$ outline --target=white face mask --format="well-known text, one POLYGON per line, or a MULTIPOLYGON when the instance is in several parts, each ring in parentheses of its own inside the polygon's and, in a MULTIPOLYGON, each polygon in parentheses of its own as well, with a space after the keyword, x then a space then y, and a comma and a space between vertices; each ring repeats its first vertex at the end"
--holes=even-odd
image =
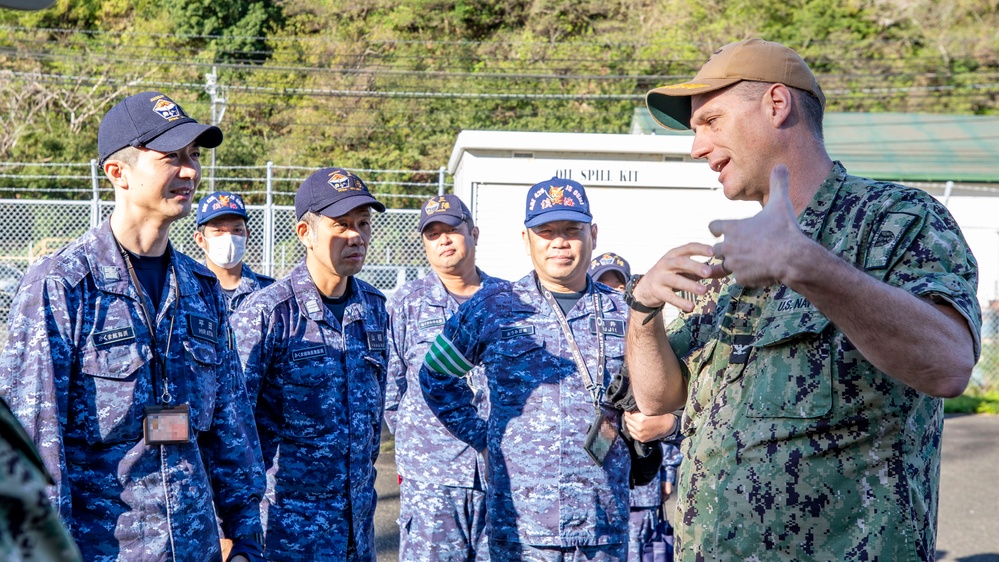
POLYGON ((241 260, 245 253, 246 236, 242 236, 226 233, 221 235, 212 237, 205 237, 208 247, 207 258, 220 267, 227 269, 237 265, 241 260))

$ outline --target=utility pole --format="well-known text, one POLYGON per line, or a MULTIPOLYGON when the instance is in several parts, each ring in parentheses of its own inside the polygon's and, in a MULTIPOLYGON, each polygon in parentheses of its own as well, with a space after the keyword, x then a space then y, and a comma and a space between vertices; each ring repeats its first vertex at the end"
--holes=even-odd
MULTIPOLYGON (((211 124, 217 126, 221 122, 226 107, 225 88, 220 86, 217 81, 217 68, 213 66, 212 72, 205 75, 205 91, 209 94, 211 101, 211 124)), ((212 147, 209 172, 209 192, 215 192, 216 149, 212 147)))

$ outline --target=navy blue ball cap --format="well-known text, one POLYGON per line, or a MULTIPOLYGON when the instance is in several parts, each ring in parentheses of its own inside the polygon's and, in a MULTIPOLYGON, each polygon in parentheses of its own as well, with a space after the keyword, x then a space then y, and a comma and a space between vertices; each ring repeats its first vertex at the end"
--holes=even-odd
POLYGON ((196 225, 200 226, 215 218, 222 216, 236 216, 248 221, 248 217, 244 201, 240 195, 226 191, 216 191, 201 198, 198 204, 196 215, 196 225))
POLYGON ((583 186, 575 181, 553 177, 552 179, 541 182, 531 187, 527 195, 525 226, 529 228, 550 222, 564 220, 587 223, 592 223, 592 215, 589 208, 589 203, 583 186))
POLYGON ((440 222, 456 228, 467 219, 471 219, 471 212, 463 202, 454 194, 433 197, 423 204, 417 231, 422 233, 426 226, 435 222, 440 222))
POLYGON ((629 263, 616 253, 610 252, 606 252, 592 259, 588 271, 589 275, 595 280, 607 271, 615 271, 620 273, 626 282, 631 275, 631 271, 629 263))
POLYGON ((148 91, 127 97, 109 110, 102 120, 98 132, 99 162, 101 166, 109 156, 128 146, 141 147, 165 153, 179 150, 196 141, 199 146, 212 149, 222 144, 223 134, 219 127, 199 123, 185 113, 181 106, 160 92, 148 91))
POLYGON ((310 176, 300 185, 295 197, 296 216, 300 220, 306 212, 312 212, 333 218, 345 215, 355 208, 365 204, 380 212, 385 212, 385 206, 373 197, 361 179, 355 174, 339 167, 322 168, 310 176))

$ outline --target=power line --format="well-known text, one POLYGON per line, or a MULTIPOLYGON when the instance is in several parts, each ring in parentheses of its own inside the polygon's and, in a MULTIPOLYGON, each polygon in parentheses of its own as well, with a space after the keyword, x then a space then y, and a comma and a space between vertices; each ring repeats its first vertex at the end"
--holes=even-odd
MULTIPOLYGON (((357 90, 330 88, 285 87, 238 85, 229 85, 230 91, 288 96, 349 97, 362 98, 451 99, 541 100, 606 101, 643 101, 646 94, 531 93, 503 92, 444 92, 388 90, 357 90)), ((891 87, 844 89, 826 88, 827 97, 846 96, 874 97, 888 95, 905 95, 920 93, 954 92, 964 90, 999 91, 999 82, 979 84, 891 87)), ((93 85, 140 85, 191 89, 204 87, 202 83, 162 81, 145 79, 121 80, 113 78, 33 72, 6 71, 12 76, 42 81, 83 83, 93 85)))

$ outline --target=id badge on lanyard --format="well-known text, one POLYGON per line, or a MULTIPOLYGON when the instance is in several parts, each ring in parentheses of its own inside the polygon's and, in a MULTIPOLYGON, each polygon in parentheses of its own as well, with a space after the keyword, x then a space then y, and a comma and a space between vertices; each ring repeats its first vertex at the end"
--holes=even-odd
POLYGON ((145 442, 149 445, 186 443, 190 440, 190 413, 188 404, 182 404, 175 406, 146 406, 143 426, 145 442))
POLYGON ((584 445, 584 449, 591 458, 598 466, 602 466, 606 458, 618 436, 618 431, 615 426, 605 414, 603 414, 602 409, 598 409, 595 415, 594 421, 590 424, 584 445))

